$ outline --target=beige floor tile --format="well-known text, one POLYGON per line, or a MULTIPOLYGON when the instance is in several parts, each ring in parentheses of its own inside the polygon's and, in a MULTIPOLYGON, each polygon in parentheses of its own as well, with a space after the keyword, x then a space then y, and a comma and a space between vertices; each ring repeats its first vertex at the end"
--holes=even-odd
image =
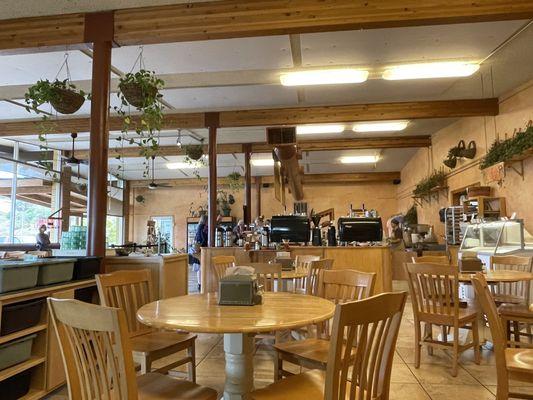
POLYGON ((389 400, 430 400, 430 398, 423 388, 420 384, 406 383, 392 383, 391 381, 389 400))
MULTIPOLYGON (((533 396, 533 386, 516 386, 512 385, 514 386, 510 386, 510 391, 515 393, 519 393, 531 395, 533 396)), ((496 385, 489 385, 485 387, 487 387, 489 391, 491 391, 495 396, 497 387, 496 385)))
MULTIPOLYGON (((480 382, 484 385, 489 386, 493 385, 497 385, 497 375, 495 366, 487 365, 480 365, 470 364, 463 367, 480 382)), ((510 385, 529 387, 533 387, 533 378, 528 382, 511 381, 510 385)))
POLYGON ((466 370, 459 368, 457 377, 453 377, 451 374, 451 367, 442 365, 428 364, 421 364, 419 368, 415 368, 414 364, 407 364, 409 368, 421 384, 450 385, 479 385, 479 382, 474 379, 466 370))
POLYGON ((392 368, 391 377, 391 383, 418 383, 418 382, 415 376, 411 371, 409 367, 405 364, 394 364, 392 368))
POLYGON ((423 388, 427 391, 432 400, 453 400, 464 399, 487 400, 494 400, 495 396, 487 389, 480 385, 465 385, 459 384, 451 385, 429 384, 422 384, 423 388))
MULTIPOLYGON (((428 355, 427 350, 424 346, 421 352, 421 364, 430 364, 447 365, 451 365, 451 358, 444 351, 440 350, 434 350, 433 356, 428 355)), ((415 360, 415 354, 414 347, 401 347, 397 347, 397 352, 403 360, 405 362, 409 364, 413 364, 415 360)))

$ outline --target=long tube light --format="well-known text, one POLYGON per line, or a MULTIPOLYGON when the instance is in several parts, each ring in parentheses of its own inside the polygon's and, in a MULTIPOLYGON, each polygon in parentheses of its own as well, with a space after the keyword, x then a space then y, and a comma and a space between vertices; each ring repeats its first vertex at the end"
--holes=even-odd
POLYGON ((342 68, 340 69, 329 69, 293 72, 285 73, 280 76, 280 81, 283 86, 321 85, 330 84, 341 84, 360 83, 364 82, 368 79, 369 71, 351 68, 342 68))
POLYGON ((399 65, 386 68, 382 75, 383 79, 388 80, 397 80, 420 79, 437 78, 460 77, 466 77, 471 75, 478 71, 480 67, 478 63, 460 62, 454 62, 439 62, 412 64, 399 65))
POLYGON ((410 121, 387 121, 367 122, 363 122, 354 124, 353 131, 358 133, 369 132, 384 132, 401 131, 405 129, 408 125, 410 121))

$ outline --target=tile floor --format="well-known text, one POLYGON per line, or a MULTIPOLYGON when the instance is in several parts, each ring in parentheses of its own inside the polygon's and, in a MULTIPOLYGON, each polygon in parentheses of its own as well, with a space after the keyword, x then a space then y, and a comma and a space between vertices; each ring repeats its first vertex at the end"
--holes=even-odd
MULTIPOLYGON (((392 372, 390 396, 390 400, 453 400, 462 399, 489 400, 495 398, 496 384, 495 358, 492 352, 488 350, 482 350, 482 365, 476 365, 473 361, 473 350, 465 352, 461 358, 461 364, 458 376, 454 378, 450 374, 451 357, 443 351, 435 350, 434 355, 430 357, 424 348, 422 354, 421 365, 419 369, 414 368, 414 332, 412 308, 408 302, 402 321, 392 372)), ((197 382, 222 392, 224 381, 224 357, 222 337, 218 335, 200 334, 197 341, 197 382)), ((273 364, 274 355, 268 344, 260 343, 257 348, 254 358, 254 367, 255 385, 258 389, 272 382, 274 369, 273 364)), ((511 388, 516 391, 527 392, 533 394, 533 381, 529 384, 519 383, 511 388)), ((50 400, 64 400, 68 398, 64 388, 49 396, 50 400)))

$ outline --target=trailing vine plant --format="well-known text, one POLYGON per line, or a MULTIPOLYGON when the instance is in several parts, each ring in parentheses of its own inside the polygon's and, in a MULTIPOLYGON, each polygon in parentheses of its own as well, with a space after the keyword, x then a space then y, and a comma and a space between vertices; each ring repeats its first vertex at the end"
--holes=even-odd
POLYGON ((492 144, 487 153, 480 163, 480 168, 482 169, 487 168, 502 161, 506 161, 530 149, 533 149, 533 122, 529 121, 524 131, 520 130, 514 134, 511 138, 507 138, 503 140, 497 140, 492 144))
POLYGON ((422 196, 426 196, 430 194, 431 190, 435 188, 444 186, 446 179, 446 173, 442 170, 435 170, 431 175, 423 179, 418 183, 413 191, 413 195, 418 197, 422 196))
MULTIPOLYGON (((147 71, 144 66, 142 47, 131 71, 120 78, 117 96, 120 100, 120 105, 113 108, 123 119, 121 134, 116 140, 139 146, 139 155, 145 158, 143 176, 148 178, 150 169, 150 159, 159 154, 159 134, 162 126, 164 106, 161 101, 163 96, 159 91, 164 88, 164 81, 157 77, 154 71, 147 71), (138 63, 140 69, 136 72, 132 71, 138 63)), ((121 155, 115 158, 120 159, 121 155)))

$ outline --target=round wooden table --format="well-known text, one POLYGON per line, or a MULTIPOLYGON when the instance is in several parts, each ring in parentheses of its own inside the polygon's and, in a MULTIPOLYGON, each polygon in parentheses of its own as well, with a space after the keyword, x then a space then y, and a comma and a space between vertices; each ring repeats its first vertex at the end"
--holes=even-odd
MULTIPOLYGON (((529 281, 533 280, 533 273, 523 271, 503 270, 497 271, 489 271, 483 274, 485 278, 488 283, 510 282, 529 281)), ((471 278, 476 274, 474 273, 459 273, 459 281, 462 282, 467 283, 471 282, 471 278)))
POLYGON ((300 327, 320 322, 333 317, 335 306, 332 302, 319 297, 279 292, 277 293, 263 293, 263 304, 255 306, 219 306, 217 293, 195 294, 162 300, 144 305, 137 312, 138 321, 153 327, 171 330, 181 330, 199 333, 224 333, 224 347, 226 363, 226 376, 224 392, 224 400, 245 399, 253 389, 253 366, 254 334, 300 327))

